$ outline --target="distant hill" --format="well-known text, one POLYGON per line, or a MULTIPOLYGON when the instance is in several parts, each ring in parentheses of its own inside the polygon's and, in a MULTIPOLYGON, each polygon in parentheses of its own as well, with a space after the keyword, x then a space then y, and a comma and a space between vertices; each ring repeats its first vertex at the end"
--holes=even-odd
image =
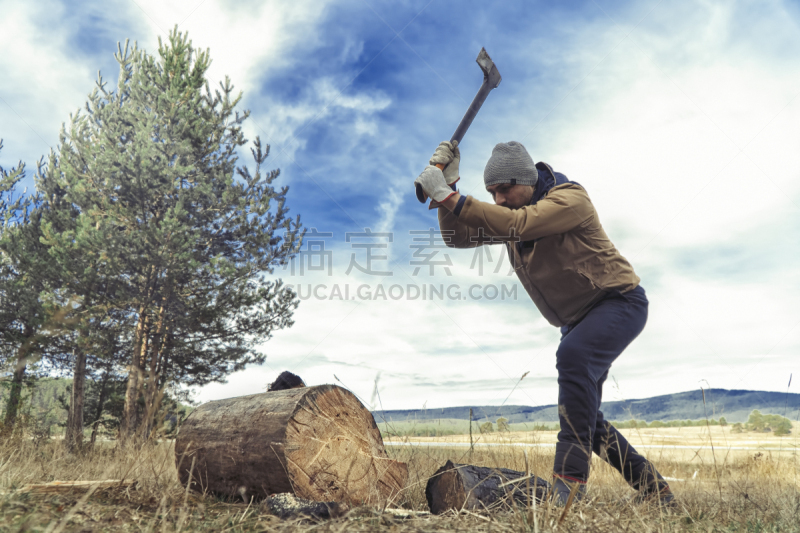
MULTIPOLYGON (((705 393, 706 399, 704 408, 703 393, 699 390, 665 395, 642 399, 602 402, 601 410, 607 420, 645 420, 649 422, 655 420, 694 420, 724 416, 728 422, 745 422, 752 410, 757 409, 766 414, 780 414, 796 421, 800 407, 800 394, 742 390, 708 389, 705 393)), ((377 411, 373 413, 377 422, 390 421, 449 419, 468 420, 470 407, 476 420, 487 419, 492 421, 501 416, 507 418, 510 423, 543 422, 558 422, 557 405, 533 406, 506 405, 502 406, 470 406, 429 409, 395 410, 377 411)))

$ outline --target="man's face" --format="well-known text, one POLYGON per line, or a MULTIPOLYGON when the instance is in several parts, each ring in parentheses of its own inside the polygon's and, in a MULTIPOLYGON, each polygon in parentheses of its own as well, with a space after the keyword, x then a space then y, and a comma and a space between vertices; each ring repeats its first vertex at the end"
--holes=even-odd
POLYGON ((518 209, 529 204, 535 188, 529 185, 494 184, 487 187, 487 191, 491 194, 494 200, 497 205, 513 209, 518 209))

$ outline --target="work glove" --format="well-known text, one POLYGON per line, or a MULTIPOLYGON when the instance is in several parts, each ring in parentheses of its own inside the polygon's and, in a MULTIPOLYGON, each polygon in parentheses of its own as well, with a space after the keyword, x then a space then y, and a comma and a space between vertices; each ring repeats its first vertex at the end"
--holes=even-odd
POLYGON ((426 196, 439 203, 443 202, 456 193, 446 182, 443 172, 435 166, 429 165, 425 169, 419 176, 414 183, 421 186, 426 196))
POLYGON ((458 145, 458 141, 445 141, 440 143, 433 155, 429 161, 430 166, 439 164, 444 165, 443 173, 446 183, 452 187, 460 178, 459 174, 460 152, 458 145))

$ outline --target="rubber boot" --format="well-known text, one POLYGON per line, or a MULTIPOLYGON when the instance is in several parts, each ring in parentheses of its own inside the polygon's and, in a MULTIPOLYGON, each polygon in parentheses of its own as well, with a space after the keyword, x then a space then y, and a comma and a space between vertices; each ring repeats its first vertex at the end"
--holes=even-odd
POLYGON ((651 504, 656 503, 660 506, 668 508, 674 508, 677 506, 674 495, 668 485, 663 481, 659 486, 658 490, 640 491, 633 499, 634 502, 638 504, 651 504))
POLYGON ((554 476, 554 480, 552 486, 552 496, 551 503, 557 507, 565 507, 572 493, 571 506, 584 499, 586 488, 586 484, 582 482, 571 480, 556 476, 554 476))

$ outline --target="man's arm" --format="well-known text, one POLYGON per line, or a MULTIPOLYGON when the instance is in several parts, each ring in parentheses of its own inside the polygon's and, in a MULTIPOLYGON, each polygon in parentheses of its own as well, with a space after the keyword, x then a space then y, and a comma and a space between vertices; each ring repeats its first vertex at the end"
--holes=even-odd
POLYGON ((461 195, 457 193, 443 202, 443 206, 440 210, 440 225, 442 218, 441 211, 446 208, 449 214, 455 217, 458 225, 468 227, 477 232, 477 228, 482 228, 486 237, 508 237, 512 231, 524 241, 567 232, 584 223, 595 216, 595 210, 588 196, 583 188, 577 185, 567 184, 552 188, 547 196, 535 204, 518 209, 511 209, 480 201, 468 195, 464 200, 460 210, 456 209, 461 199, 461 195), (458 211, 456 218, 452 211, 458 211))
MULTIPOLYGON (((441 205, 445 208, 452 213, 455 209, 461 197, 460 193, 456 191, 454 195, 445 200, 441 205)), ((441 220, 441 213, 440 218, 441 220)))
POLYGON ((443 173, 439 168, 429 165, 414 182, 421 185, 427 196, 444 206, 450 207, 439 207, 438 215, 442 237, 447 246, 458 248, 470 248, 488 243, 484 232, 461 223, 458 219, 460 200, 462 206, 464 198, 455 189, 454 180, 451 184, 447 183, 443 173))
POLYGON ((479 229, 471 227, 460 222, 457 215, 452 212, 456 209, 458 201, 462 196, 457 192, 443 202, 438 209, 438 215, 440 230, 442 234, 442 238, 449 247, 460 248, 473 248, 485 244, 492 244, 488 242, 483 242, 479 229))

